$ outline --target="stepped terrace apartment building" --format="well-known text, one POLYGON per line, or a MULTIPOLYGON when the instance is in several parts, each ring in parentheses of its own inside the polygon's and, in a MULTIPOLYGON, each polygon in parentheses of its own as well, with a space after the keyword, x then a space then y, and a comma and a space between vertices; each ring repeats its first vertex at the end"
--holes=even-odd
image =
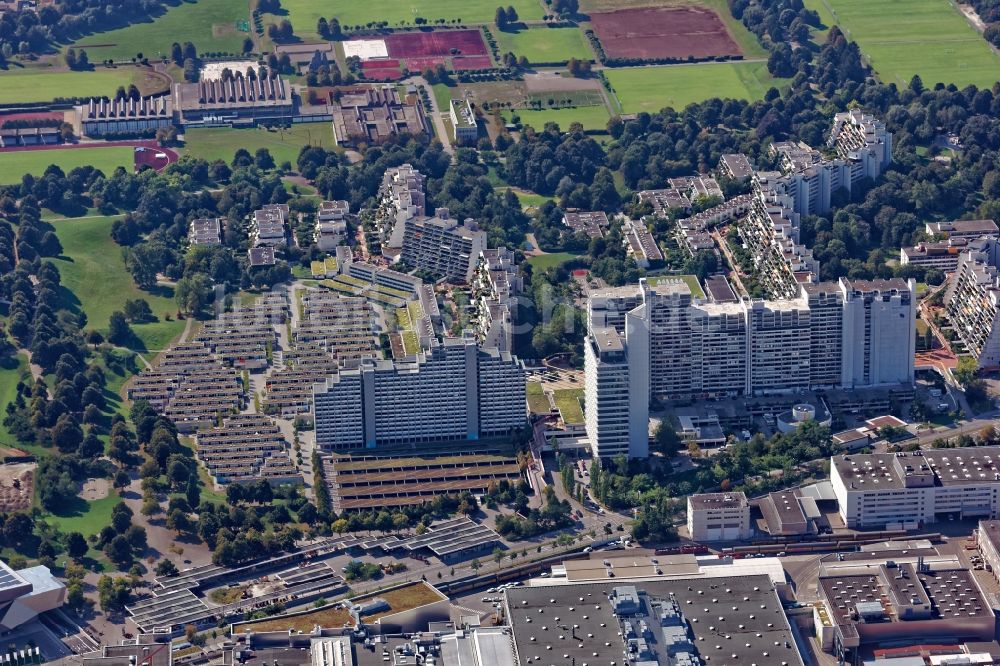
POLYGON ((457 220, 450 218, 448 210, 443 208, 437 210, 434 218, 410 218, 405 221, 401 260, 411 267, 429 271, 455 283, 466 283, 471 281, 482 252, 486 250, 487 234, 469 219, 460 224, 457 220))
POLYGON ((845 525, 850 528, 883 528, 890 526, 916 527, 948 517, 993 519, 1000 517, 1000 446, 878 454, 834 456, 831 460, 831 481, 845 525))
POLYGON ((505 437, 526 424, 525 378, 523 364, 509 353, 479 348, 473 339, 448 338, 404 362, 365 360, 342 369, 314 387, 313 396, 317 447, 325 451, 344 451, 391 446, 415 446, 428 443, 477 441, 484 438, 505 437))
POLYGON ((980 368, 991 368, 1000 366, 1000 307, 1000 241, 994 238, 987 238, 977 242, 974 247, 960 256, 956 270, 948 285, 944 299, 949 318, 955 331, 968 350, 977 361, 980 368))

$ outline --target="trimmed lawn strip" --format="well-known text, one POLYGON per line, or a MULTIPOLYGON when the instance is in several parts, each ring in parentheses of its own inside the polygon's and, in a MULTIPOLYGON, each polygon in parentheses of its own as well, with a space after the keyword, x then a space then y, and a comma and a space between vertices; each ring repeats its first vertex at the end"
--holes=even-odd
POLYGON ((537 130, 542 130, 547 123, 554 122, 564 131, 568 130, 572 123, 579 122, 585 130, 606 130, 610 114, 604 106, 583 106, 567 108, 534 110, 518 109, 513 111, 505 110, 503 115, 506 122, 510 122, 514 116, 519 117, 521 123, 526 126, 530 125, 537 130))
POLYGON ((120 166, 132 173, 134 166, 134 149, 127 146, 111 146, 113 147, 52 149, 6 152, 0 152, 0 184, 9 184, 20 183, 23 175, 30 173, 40 178, 49 166, 55 164, 67 173, 74 168, 85 166, 93 166, 109 177, 120 166))
POLYGON ((512 52, 518 57, 525 56, 530 64, 549 63, 566 63, 571 58, 582 60, 592 60, 596 58, 579 27, 562 27, 554 28, 541 26, 513 31, 503 31, 498 28, 493 32, 498 41, 501 53, 512 52))
POLYGON ((703 64, 658 66, 612 69, 605 70, 606 75, 623 107, 624 113, 657 112, 668 106, 680 111, 690 104, 697 103, 716 97, 752 100, 762 99, 768 87, 779 86, 786 80, 773 78, 767 71, 766 62, 729 62, 703 64))
POLYGON ((190 129, 185 132, 185 141, 184 154, 210 161, 220 159, 230 164, 237 149, 243 148, 254 154, 258 148, 267 148, 278 165, 287 160, 294 167, 303 146, 310 145, 317 146, 330 150, 335 149, 331 125, 324 122, 295 124, 289 129, 281 129, 269 130, 264 128, 244 129, 222 128, 206 128, 190 129))
POLYGON ((580 424, 584 422, 584 415, 581 402, 584 393, 584 389, 561 389, 553 391, 553 398, 556 406, 565 424, 580 424))

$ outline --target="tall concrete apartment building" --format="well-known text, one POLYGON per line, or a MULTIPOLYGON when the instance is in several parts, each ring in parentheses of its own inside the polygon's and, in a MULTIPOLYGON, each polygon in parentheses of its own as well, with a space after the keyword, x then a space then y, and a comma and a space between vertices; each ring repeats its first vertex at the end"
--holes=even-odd
POLYGON ((486 248, 487 234, 471 220, 460 223, 450 217, 447 208, 438 208, 433 218, 415 217, 405 220, 401 260, 414 269, 422 269, 441 276, 451 282, 464 283, 471 281, 481 254, 486 248))
POLYGON ((481 252, 473 284, 476 312, 474 323, 477 339, 481 345, 488 348, 495 347, 501 351, 511 351, 513 344, 513 330, 517 296, 523 290, 523 281, 514 262, 514 252, 502 247, 481 252))
POLYGON ((912 384, 915 341, 915 284, 898 279, 871 282, 851 281, 802 285, 796 299, 709 302, 693 297, 689 286, 681 280, 661 279, 653 284, 641 279, 638 286, 595 291, 588 302, 588 335, 585 345, 585 387, 587 432, 594 454, 602 457, 623 453, 642 458, 646 440, 649 395, 668 400, 714 399, 744 395, 777 394, 815 388, 851 388, 912 384))
POLYGON ((944 299, 949 318, 955 331, 982 369, 1000 366, 1000 296, 1000 243, 996 238, 985 238, 976 242, 975 247, 960 256, 957 268, 948 285, 944 299))
POLYGON ((644 458, 648 456, 648 424, 649 366, 633 362, 637 358, 648 356, 648 330, 643 319, 645 312, 640 291, 634 287, 617 287, 594 292, 588 300, 588 334, 584 343, 585 365, 585 426, 594 456, 609 457, 624 454, 631 458, 644 458))
POLYGON ((507 436, 526 424, 525 376, 522 362, 508 353, 478 347, 473 339, 447 338, 442 342, 417 355, 413 361, 399 362, 365 359, 343 368, 313 388, 316 440, 322 451, 347 451, 359 449, 469 441, 507 436))
POLYGON ((913 382, 914 374, 915 332, 915 282, 898 279, 867 281, 840 279, 844 299, 843 350, 841 386, 848 388, 913 382))

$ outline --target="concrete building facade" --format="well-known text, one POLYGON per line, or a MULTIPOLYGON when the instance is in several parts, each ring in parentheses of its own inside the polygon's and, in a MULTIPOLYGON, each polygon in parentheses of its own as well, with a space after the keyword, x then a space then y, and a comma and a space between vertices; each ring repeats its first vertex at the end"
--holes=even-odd
POLYGON ((739 492, 729 493, 710 493, 689 495, 687 501, 687 526, 690 539, 694 541, 717 541, 748 540, 752 534, 750 518, 750 505, 744 493, 739 492))
POLYGON ((313 395, 317 446, 323 451, 337 451, 428 443, 474 441, 484 437, 506 436, 524 425, 526 417, 524 366, 508 353, 481 349, 470 339, 449 338, 416 356, 413 361, 399 363, 366 359, 339 370, 325 381, 314 386, 313 395))

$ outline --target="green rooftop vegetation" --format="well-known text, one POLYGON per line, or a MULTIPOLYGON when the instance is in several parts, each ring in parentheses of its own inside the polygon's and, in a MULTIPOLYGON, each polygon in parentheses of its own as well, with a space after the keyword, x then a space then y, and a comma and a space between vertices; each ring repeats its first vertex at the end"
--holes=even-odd
POLYGON ((584 423, 584 414, 582 404, 584 389, 560 389, 553 391, 554 401, 562 419, 568 425, 578 425, 584 423))

